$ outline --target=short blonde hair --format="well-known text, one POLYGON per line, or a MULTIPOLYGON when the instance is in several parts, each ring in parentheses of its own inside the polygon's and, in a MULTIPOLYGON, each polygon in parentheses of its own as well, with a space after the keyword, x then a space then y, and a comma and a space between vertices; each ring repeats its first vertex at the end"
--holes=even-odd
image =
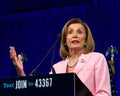
POLYGON ((60 49, 60 55, 62 59, 66 59, 67 56, 70 56, 68 48, 65 44, 66 42, 66 37, 68 29, 68 27, 72 24, 76 23, 80 23, 85 29, 86 35, 86 40, 85 53, 93 52, 95 48, 95 45, 91 31, 87 24, 78 18, 73 18, 69 20, 64 26, 62 30, 61 40, 60 49))

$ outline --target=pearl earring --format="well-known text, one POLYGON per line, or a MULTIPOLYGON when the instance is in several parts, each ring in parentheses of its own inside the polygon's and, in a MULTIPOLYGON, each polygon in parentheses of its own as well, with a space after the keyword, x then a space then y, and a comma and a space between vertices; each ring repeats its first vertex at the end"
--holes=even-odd
POLYGON ((84 44, 84 47, 88 46, 87 45, 86 41, 84 44))

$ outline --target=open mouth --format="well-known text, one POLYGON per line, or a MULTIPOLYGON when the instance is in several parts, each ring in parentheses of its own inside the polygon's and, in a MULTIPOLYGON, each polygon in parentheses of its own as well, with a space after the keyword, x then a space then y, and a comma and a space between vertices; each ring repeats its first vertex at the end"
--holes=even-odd
POLYGON ((73 40, 72 43, 74 44, 78 44, 80 42, 77 40, 73 40))

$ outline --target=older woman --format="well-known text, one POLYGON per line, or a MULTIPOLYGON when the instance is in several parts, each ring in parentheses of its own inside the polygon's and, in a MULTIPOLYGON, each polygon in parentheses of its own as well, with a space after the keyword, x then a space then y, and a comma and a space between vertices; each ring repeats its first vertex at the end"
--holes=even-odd
MULTIPOLYGON (((106 60, 103 54, 97 52, 93 52, 94 50, 94 41, 90 29, 87 24, 78 18, 71 18, 64 26, 62 32, 61 42, 60 51, 60 55, 63 60, 53 65, 54 70, 55 68, 56 73, 68 73, 73 72, 77 74, 77 75, 83 83, 84 83, 94 96, 111 96, 110 82, 110 78, 107 64, 106 60)), ((16 52, 14 48, 15 47, 10 47, 10 57, 12 60, 17 70, 19 76, 25 76, 24 70, 21 59, 21 55, 16 56, 16 52)), ((49 73, 52 74, 52 72, 49 73)))

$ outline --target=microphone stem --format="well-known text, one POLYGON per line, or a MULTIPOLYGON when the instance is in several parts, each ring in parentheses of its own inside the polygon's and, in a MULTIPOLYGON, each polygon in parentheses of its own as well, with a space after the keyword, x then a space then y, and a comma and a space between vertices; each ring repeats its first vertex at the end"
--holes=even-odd
MULTIPOLYGON (((55 45, 52 51, 52 55, 51 62, 51 66, 52 66, 54 57, 55 47, 55 45)), ((52 67, 51 70, 53 74, 56 74, 55 69, 52 67)))
MULTIPOLYGON (((41 61, 30 74, 29 76, 34 76, 35 74, 35 73, 39 67, 43 62, 51 51, 59 40, 59 38, 57 38, 57 39, 53 44, 46 54, 45 55, 41 61)), ((51 60, 51 62, 52 62, 52 61, 51 60)))

